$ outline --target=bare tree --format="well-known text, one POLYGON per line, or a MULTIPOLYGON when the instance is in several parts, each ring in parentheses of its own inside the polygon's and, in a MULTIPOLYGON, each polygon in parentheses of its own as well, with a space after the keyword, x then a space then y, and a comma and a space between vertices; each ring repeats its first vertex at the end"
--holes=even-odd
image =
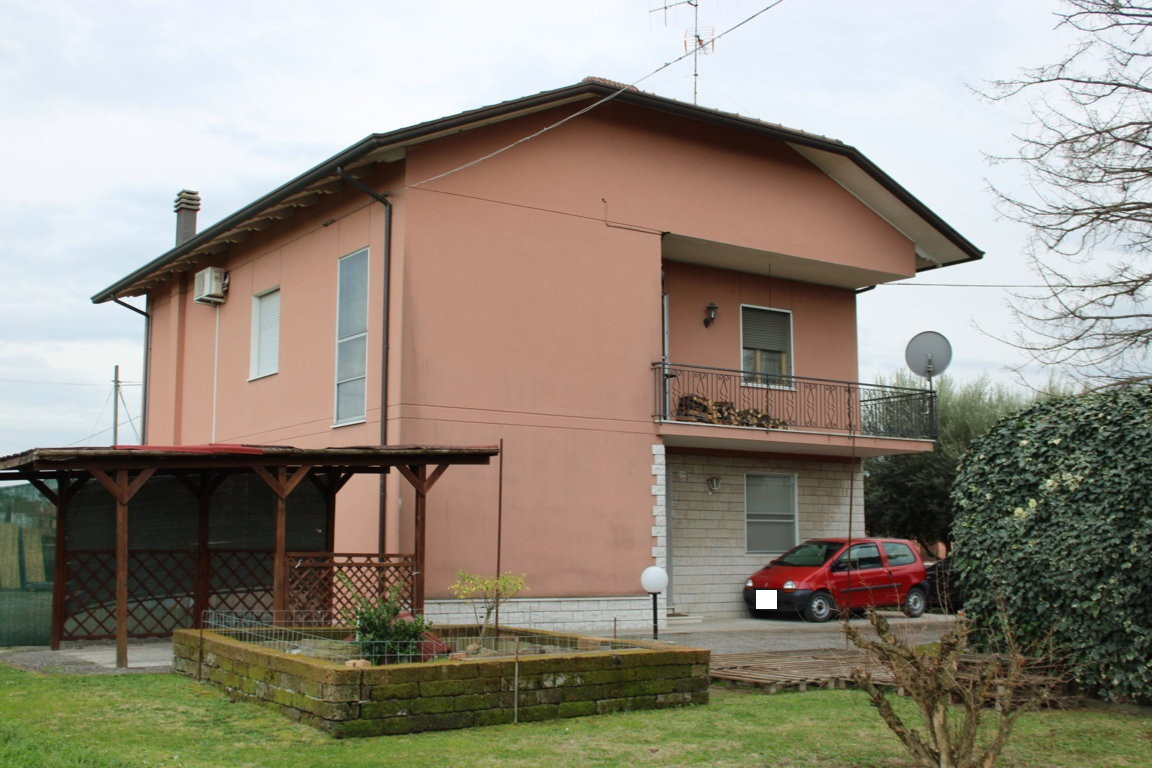
POLYGON ((1036 294, 1016 294, 1013 309, 1023 329, 1016 342, 1039 362, 1072 367, 1079 378, 1107 382, 1152 379, 1149 355, 1152 338, 1152 308, 1147 305, 1152 289, 1152 48, 1148 32, 1152 24, 1152 3, 1133 0, 1064 0, 1057 27, 1072 30, 1079 41, 1061 62, 1024 71, 1018 79, 994 82, 987 96, 994 99, 1029 98, 1033 119, 1016 155, 996 159, 1020 161, 1028 170, 1031 193, 1016 195, 997 190, 1007 216, 1030 225, 1034 234, 1030 259, 1046 287, 1036 294))
POLYGON ((1019 714, 1055 702, 1055 693, 1065 682, 1054 670, 1049 657, 1028 655, 1015 643, 1002 612, 1008 643, 1000 653, 969 654, 970 621, 962 612, 934 646, 916 647, 896 633, 881 615, 870 610, 868 617, 876 639, 868 638, 845 618, 842 627, 849 640, 868 655, 912 701, 915 710, 894 707, 887 692, 866 666, 854 670, 852 679, 868 693, 869 701, 920 768, 992 768, 1004 750, 1019 714))

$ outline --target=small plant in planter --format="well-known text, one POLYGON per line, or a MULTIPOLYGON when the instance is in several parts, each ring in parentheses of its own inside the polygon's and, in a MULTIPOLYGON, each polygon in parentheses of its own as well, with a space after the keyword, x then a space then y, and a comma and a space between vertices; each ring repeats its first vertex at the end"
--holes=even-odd
POLYGON ((490 622, 501 604, 526 588, 526 576, 506 572, 498 576, 486 578, 463 571, 457 571, 457 581, 448 588, 456 598, 470 601, 477 624, 481 626, 480 637, 486 636, 490 622))
POLYGON ((413 616, 403 609, 399 601, 399 587, 392 588, 385 599, 374 600, 357 593, 349 580, 343 576, 342 581, 352 594, 353 609, 344 613, 344 620, 352 625, 363 656, 374 664, 401 663, 421 660, 423 642, 432 625, 422 615, 413 616))

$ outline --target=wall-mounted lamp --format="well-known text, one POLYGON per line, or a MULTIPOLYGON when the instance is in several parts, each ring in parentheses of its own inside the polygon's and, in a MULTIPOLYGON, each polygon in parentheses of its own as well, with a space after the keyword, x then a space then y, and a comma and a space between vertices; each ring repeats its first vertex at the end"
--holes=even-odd
POLYGON ((703 323, 705 327, 709 327, 716 319, 718 306, 714 303, 710 303, 706 308, 706 315, 703 323))
POLYGON ((706 482, 709 494, 711 494, 719 490, 722 482, 722 477, 713 475, 707 478, 706 482))

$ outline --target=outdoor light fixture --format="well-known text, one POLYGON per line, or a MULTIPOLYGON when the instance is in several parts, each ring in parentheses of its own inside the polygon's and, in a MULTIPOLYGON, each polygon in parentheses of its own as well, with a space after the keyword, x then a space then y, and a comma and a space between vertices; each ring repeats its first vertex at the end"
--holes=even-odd
POLYGON ((703 322, 705 327, 709 327, 716 319, 718 306, 714 303, 710 303, 706 309, 706 316, 703 322))
POLYGON ((651 594, 652 598, 653 639, 658 641, 658 594, 664 591, 668 584, 669 579, 665 570, 658 566, 650 566, 644 570, 641 576, 642 587, 651 594))
POLYGON ((713 493, 719 490, 722 482, 722 477, 713 475, 707 478, 706 483, 708 488, 709 494, 713 493))

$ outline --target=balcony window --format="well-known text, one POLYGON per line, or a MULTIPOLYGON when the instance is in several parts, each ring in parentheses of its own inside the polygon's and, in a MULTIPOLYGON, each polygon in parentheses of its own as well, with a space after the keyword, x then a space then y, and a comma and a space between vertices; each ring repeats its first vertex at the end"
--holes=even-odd
POLYGON ((788 386, 787 377, 791 377, 791 316, 790 312, 745 306, 741 310, 742 368, 745 374, 743 384, 765 386, 788 386))

